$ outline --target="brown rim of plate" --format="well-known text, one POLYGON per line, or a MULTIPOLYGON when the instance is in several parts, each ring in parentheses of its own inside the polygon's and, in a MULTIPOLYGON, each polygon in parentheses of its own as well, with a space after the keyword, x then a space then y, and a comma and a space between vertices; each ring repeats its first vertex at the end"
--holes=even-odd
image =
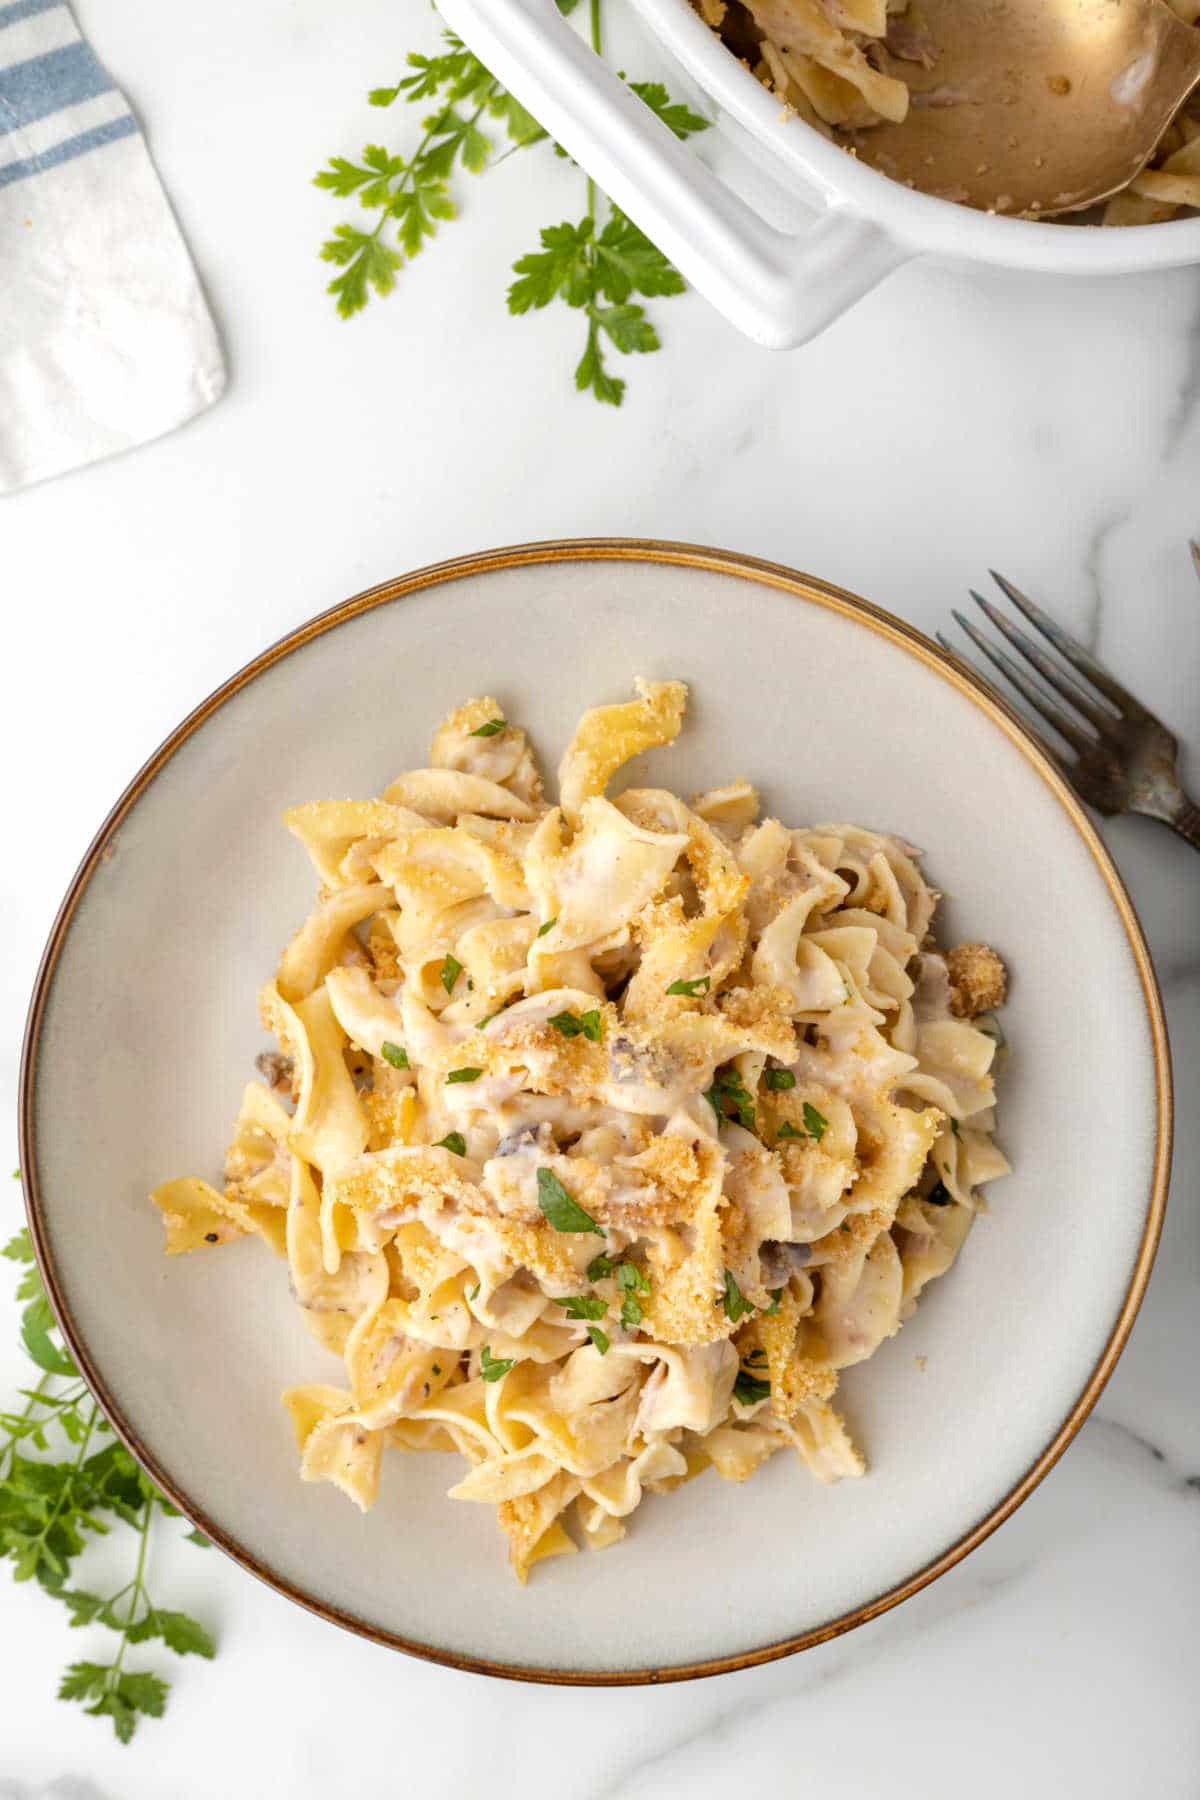
POLYGON ((1162 1227, 1171 1155, 1173 1108, 1170 1057, 1158 985, 1138 917, 1124 884, 1081 804, 1015 713, 958 660, 944 653, 915 628, 844 590, 769 561, 699 546, 655 540, 588 538, 517 545, 444 561, 366 590, 306 622, 247 664, 191 712, 135 775, 95 835, 58 910, 38 971, 27 1017, 20 1072, 19 1145, 28 1218, 41 1275, 71 1354, 114 1430, 170 1500, 206 1535, 251 1574, 319 1616, 383 1645, 459 1670, 510 1679, 565 1685, 621 1686, 691 1679, 753 1667, 825 1642, 881 1615, 941 1576, 987 1538, 1030 1494, 1062 1454, 1095 1404, 1126 1342, 1147 1285, 1162 1227), (925 664, 974 702, 1009 738, 1050 788, 1091 854, 1117 909, 1139 971, 1153 1043, 1158 1116, 1154 1169, 1144 1229, 1129 1284, 1110 1336, 1088 1380, 1051 1441, 1014 1487, 968 1532, 925 1567, 873 1600, 810 1631, 739 1654, 662 1668, 574 1671, 505 1664, 448 1651, 386 1631, 303 1592, 261 1563, 205 1515, 203 1509, 176 1485, 127 1423, 91 1359, 58 1283, 49 1252, 41 1201, 33 1107, 41 1024, 62 946, 86 887, 112 835, 168 760, 228 699, 292 652, 366 611, 442 583, 507 568, 571 561, 649 562, 740 576, 854 619, 925 664))

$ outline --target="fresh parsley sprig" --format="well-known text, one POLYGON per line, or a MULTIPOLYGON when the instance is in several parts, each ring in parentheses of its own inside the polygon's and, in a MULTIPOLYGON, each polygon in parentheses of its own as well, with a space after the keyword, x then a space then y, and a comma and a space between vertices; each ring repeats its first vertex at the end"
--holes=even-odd
MULTIPOLYGON (((63 1673, 58 1697, 80 1703, 91 1716, 109 1719, 120 1742, 129 1742, 141 1718, 162 1716, 170 1685, 157 1673, 125 1667, 129 1647, 156 1640, 177 1654, 213 1657, 216 1645, 205 1627, 185 1613, 155 1606, 147 1585, 147 1561, 155 1523, 161 1516, 180 1517, 176 1508, 161 1494, 121 1444, 111 1440, 111 1431, 63 1345, 37 1270, 28 1231, 22 1230, 3 1248, 3 1256, 22 1267, 16 1298, 24 1303, 21 1325, 22 1344, 41 1373, 37 1385, 20 1391, 24 1408, 0 1414, 0 1555, 11 1561, 14 1580, 35 1580, 45 1593, 66 1605, 71 1627, 104 1627, 116 1638, 109 1661, 77 1660, 63 1673), (117 1521, 133 1530, 136 1555, 131 1579, 111 1593, 99 1594, 72 1584, 76 1562, 96 1536, 108 1534, 117 1521)), ((207 1543, 199 1532, 187 1533, 197 1544, 207 1543)))
MULTIPOLYGON (((345 319, 365 308, 372 292, 384 297, 394 289, 398 272, 436 236, 439 225, 457 216, 449 182, 458 168, 476 175, 518 150, 547 140, 548 134, 452 32, 443 32, 444 50, 433 57, 410 52, 405 77, 368 95, 371 105, 390 108, 397 100, 440 103, 422 119, 423 135, 410 155, 397 154, 380 145, 367 145, 357 162, 337 155, 315 177, 316 185, 377 215, 373 228, 341 222, 322 246, 321 256, 341 270, 328 284, 345 319), (494 120, 509 143, 502 157, 484 125, 494 120)), ((584 314, 584 351, 575 369, 575 386, 605 404, 621 405, 626 383, 607 368, 607 353, 646 354, 662 347, 641 300, 679 295, 686 287, 677 269, 619 208, 604 201, 589 177, 585 216, 543 228, 539 247, 516 261, 506 303, 514 316, 542 310, 559 300, 584 314)), ((631 82, 630 88, 681 140, 707 128, 710 122, 670 96, 661 82, 631 82)), ((589 0, 589 38, 597 55, 602 48, 601 0, 589 0)), ((555 0, 561 13, 572 13, 579 0, 555 0)), ((475 736, 504 728, 503 720, 484 725, 475 736)))

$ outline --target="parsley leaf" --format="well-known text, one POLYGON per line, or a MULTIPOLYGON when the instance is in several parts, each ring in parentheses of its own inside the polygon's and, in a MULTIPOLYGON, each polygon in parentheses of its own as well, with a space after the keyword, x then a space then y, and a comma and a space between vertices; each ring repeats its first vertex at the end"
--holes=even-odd
POLYGON ((9 1260, 31 1265, 35 1259, 28 1227, 23 1227, 0 1249, 0 1255, 9 1260))
POLYGON ((733 1390, 733 1397, 740 1403, 747 1406, 753 1405, 769 1398, 771 1391, 770 1381, 755 1376, 744 1369, 740 1369, 736 1378, 733 1390))
POLYGON ((557 925, 558 921, 557 916, 547 921, 540 925, 535 935, 540 938, 546 935, 557 925))
MULTIPOLYGON (((634 292, 647 297, 671 296, 684 292, 683 278, 665 256, 619 208, 613 205, 608 221, 596 241, 596 286, 600 294, 615 305, 622 306, 634 292)), ((654 345, 637 347, 658 348, 656 339, 654 345)))
POLYGON ((544 228, 539 233, 541 251, 526 254, 513 265, 519 279, 510 285, 508 293, 508 311, 516 316, 542 309, 560 296, 571 307, 585 306, 593 289, 588 256, 594 233, 593 219, 586 216, 575 226, 568 222, 544 228))
POLYGON ((949 1122, 952 1133, 956 1138, 961 1137, 961 1130, 959 1121, 955 1116, 950 1116, 949 1122))
POLYGON ((445 1079, 446 1085, 472 1083, 479 1079, 483 1072, 482 1068, 474 1067, 463 1067, 448 1072, 445 1079))
POLYGON ((489 738, 499 734, 507 728, 507 721, 500 717, 491 719, 472 731, 469 736, 482 738, 489 738))
POLYGON ((772 1069, 765 1070, 762 1078, 764 1087, 770 1091, 785 1091, 793 1089, 796 1084, 796 1076, 789 1070, 784 1068, 772 1069))
POLYGON ((631 1295, 627 1295, 621 1304, 620 1319, 622 1326, 629 1330, 634 1330, 641 1324, 643 1317, 643 1311, 637 1300, 631 1295))
POLYGON ((577 1295, 564 1298, 552 1297, 554 1303, 564 1308, 569 1319, 576 1320, 597 1320, 603 1318, 607 1309, 607 1304, 600 1296, 586 1295, 577 1295))
POLYGON ((802 1108, 804 1124, 810 1136, 820 1144, 827 1130, 829 1122, 811 1103, 805 1101, 802 1108))
POLYGON ((402 1070, 411 1067, 406 1050, 402 1047, 390 1041, 384 1041, 381 1047, 381 1054, 384 1060, 394 1068, 402 1070))
POLYGON ((601 1356, 606 1355, 610 1347, 610 1340, 606 1333, 598 1326, 593 1324, 587 1327, 587 1334, 593 1345, 601 1356))
POLYGON ((706 975, 692 980, 677 979, 670 984, 666 990, 667 995, 677 995, 689 997, 694 997, 708 993, 711 985, 711 977, 706 975))
POLYGON ((459 976, 462 972, 463 965, 451 954, 446 954, 440 974, 441 983, 448 996, 450 995, 459 976))
POLYGON ((731 1270, 725 1267, 725 1284, 722 1301, 725 1312, 730 1321, 735 1323, 744 1316, 754 1311, 753 1305, 745 1298, 731 1270))
POLYGON ((537 1172, 538 1203, 541 1211, 553 1228, 560 1232, 591 1233, 604 1236, 604 1232, 593 1217, 577 1204, 551 1169, 542 1166, 537 1172))
POLYGON ((466 1151, 466 1143, 464 1135, 456 1131, 452 1131, 441 1140, 437 1141, 432 1147, 443 1147, 457 1156, 465 1157, 466 1151))
POLYGON ((717 1116, 718 1122, 723 1123, 730 1114, 726 1111, 727 1106, 732 1108, 732 1114, 743 1127, 751 1131, 755 1130, 755 1111, 752 1099, 736 1069, 731 1067, 724 1071, 718 1071, 710 1088, 704 1093, 717 1116))
POLYGON ((602 1022, 599 1010, 590 1010, 579 1016, 568 1011, 564 1011, 550 1018, 548 1022, 565 1037, 572 1038, 582 1035, 590 1041, 598 1043, 602 1040, 602 1022))
POLYGON ((781 1287, 774 1290, 770 1290, 772 1298, 772 1304, 763 1311, 763 1317, 773 1316, 779 1313, 781 1301, 785 1289, 781 1287))
POLYGON ((138 1643, 153 1639, 159 1639, 178 1655, 194 1654, 210 1660, 215 1656, 215 1644, 210 1634, 200 1623, 183 1612, 152 1608, 127 1632, 128 1642, 138 1643))
POLYGON ((623 1261, 616 1266, 615 1273, 618 1285, 623 1292, 648 1294, 650 1290, 650 1282, 642 1270, 635 1264, 629 1261, 623 1261))
POLYGON ((778 1140, 794 1139, 799 1140, 807 1140, 807 1133, 799 1129, 790 1121, 785 1120, 778 1129, 776 1136, 778 1140))
POLYGON ((330 281, 327 291, 336 297, 340 317, 348 318, 366 306, 370 289, 384 297, 394 289, 396 272, 402 265, 402 258, 376 235, 343 223, 335 227, 333 235, 321 248, 321 257, 340 266, 344 272, 330 281))
POLYGON ((516 1359, 495 1359, 491 1356, 490 1347, 485 1345, 481 1350, 480 1373, 484 1383, 491 1383, 499 1380, 513 1368, 516 1359))
POLYGON ((589 1264, 586 1271, 588 1280, 594 1282, 604 1279, 611 1275, 613 1268, 613 1262, 606 1256, 602 1254, 594 1258, 589 1264))
POLYGON ((629 82, 630 89, 682 140, 709 127, 709 121, 691 110, 682 102, 672 102, 665 87, 660 82, 629 82))

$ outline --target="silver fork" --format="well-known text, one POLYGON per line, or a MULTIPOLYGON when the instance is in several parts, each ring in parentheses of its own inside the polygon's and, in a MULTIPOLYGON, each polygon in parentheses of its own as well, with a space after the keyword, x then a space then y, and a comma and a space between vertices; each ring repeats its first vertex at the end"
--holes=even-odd
MULTIPOLYGON (((1107 671, 1088 650, 1053 621, 1046 612, 994 569, 990 574, 1008 600, 1083 679, 1082 684, 984 596, 972 589, 971 596, 1000 634, 1072 710, 1066 710, 958 609, 952 614, 970 641, 1076 753, 1073 761, 1024 721, 1038 743, 1083 800, 1104 814, 1140 813, 1165 823, 1200 851, 1200 807, 1183 792, 1177 774, 1178 738, 1107 671)), ((1200 545, 1190 544, 1195 570, 1200 577, 1200 545)), ((943 648, 958 657, 954 647, 940 632, 936 635, 943 648)), ((959 657, 981 680, 969 659, 959 657)))

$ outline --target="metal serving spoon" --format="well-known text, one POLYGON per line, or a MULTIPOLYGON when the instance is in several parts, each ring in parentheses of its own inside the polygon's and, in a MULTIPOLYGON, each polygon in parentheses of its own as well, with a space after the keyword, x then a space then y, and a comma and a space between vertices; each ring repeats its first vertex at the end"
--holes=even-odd
POLYGON ((914 0, 908 16, 910 51, 925 39, 937 55, 931 66, 888 56, 888 70, 907 81, 913 99, 907 120, 843 135, 862 160, 912 187, 990 211, 1047 216, 1084 208, 1122 189, 1147 162, 1159 138, 1200 77, 1200 27, 1185 24, 1163 0, 914 0))

